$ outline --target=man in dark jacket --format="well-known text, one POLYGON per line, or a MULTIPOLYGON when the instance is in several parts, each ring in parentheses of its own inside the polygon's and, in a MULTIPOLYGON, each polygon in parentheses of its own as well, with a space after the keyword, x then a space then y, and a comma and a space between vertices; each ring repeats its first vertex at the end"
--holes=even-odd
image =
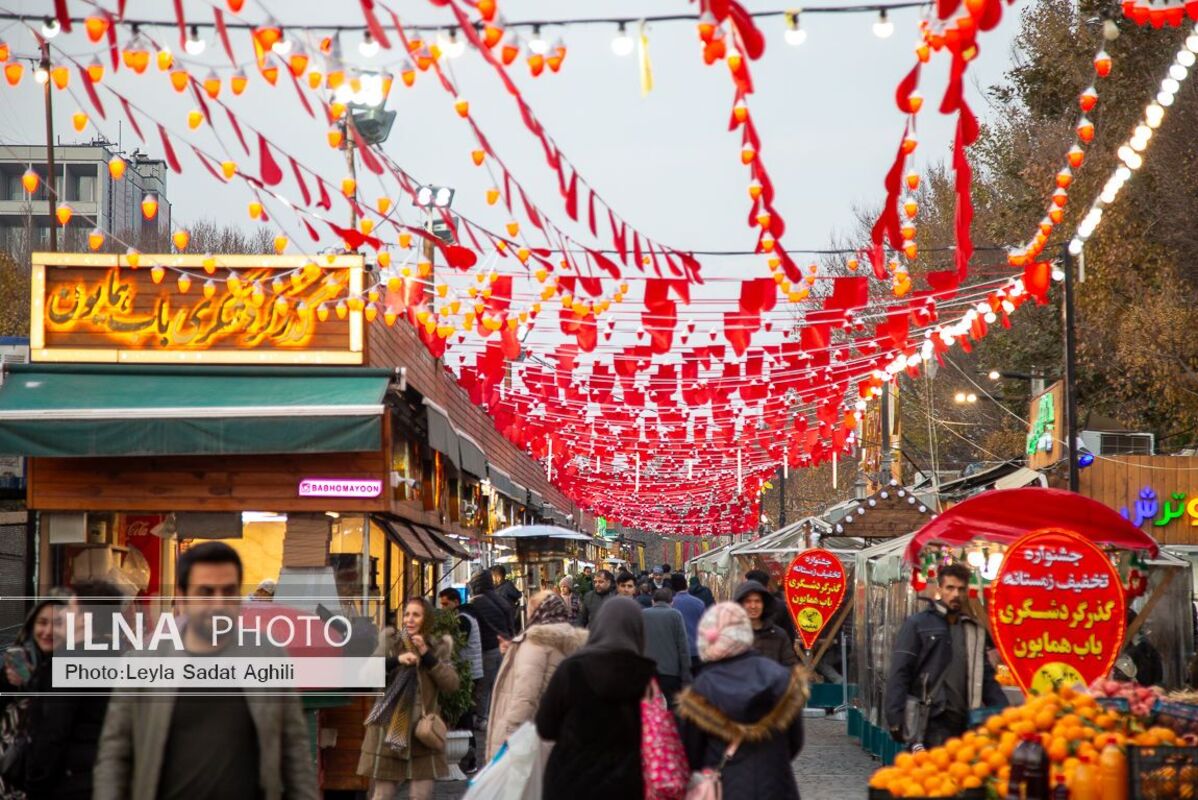
MULTIPOLYGON (((768 612, 767 619, 779 627, 793 645, 797 635, 794 622, 786 606, 785 598, 780 588, 772 591, 771 595, 774 600, 772 610, 768 612)), ((769 573, 764 570, 751 570, 745 574, 745 581, 756 581, 768 590, 771 588, 773 582, 769 573)))
MULTIPOLYGON (((484 570, 477 573, 469 582, 470 602, 461 607, 461 611, 468 614, 478 622, 482 652, 484 677, 474 684, 475 707, 480 717, 485 717, 489 710, 491 693, 502 661, 500 642, 510 640, 513 635, 513 623, 514 609, 494 591, 491 572, 484 570)), ((485 728, 485 721, 475 720, 478 730, 485 728)))
POLYGON ((906 742, 915 749, 938 746, 950 738, 961 735, 968 727, 970 711, 981 707, 1004 707, 1009 703, 994 677, 994 671, 987 657, 988 637, 985 628, 969 615, 965 603, 972 572, 965 564, 955 563, 942 567, 938 575, 939 599, 928 608, 909 617, 900 629, 892 651, 885 698, 886 723, 895 739, 901 742, 909 732, 919 740, 906 742), (908 697, 927 701, 929 705, 928 721, 922 736, 903 730, 908 697))
POLYGON ((690 595, 686 578, 682 573, 674 573, 669 576, 670 587, 675 595, 671 605, 681 613, 685 624, 690 653, 692 658, 692 669, 697 672, 700 666, 700 661, 698 653, 697 632, 698 626, 706 608, 700 600, 690 595))
POLYGON ((670 606, 674 593, 667 587, 654 591, 652 606, 644 610, 645 646, 645 655, 656 662, 659 685, 672 708, 675 703, 677 693, 691 681, 691 659, 682 614, 670 606))
POLYGON ((710 589, 702 584, 700 578, 696 575, 692 575, 689 580, 689 593, 699 599, 704 603, 705 607, 709 607, 715 603, 715 599, 710 589))
POLYGON ((520 590, 508 579, 506 567, 502 565, 494 565, 491 570, 492 580, 495 592, 510 604, 514 610, 518 613, 522 597, 520 590))
POLYGON ((793 644, 779 627, 770 621, 775 603, 775 599, 762 584, 752 580, 748 580, 739 585, 734 594, 734 600, 744 608, 750 620, 754 634, 754 650, 783 666, 792 667, 798 663, 793 644))
POLYGON ((583 598, 579 615, 575 622, 577 626, 586 628, 592 623, 600 608, 609 598, 616 596, 614 575, 608 569, 600 569, 594 575, 594 589, 586 594, 583 598))

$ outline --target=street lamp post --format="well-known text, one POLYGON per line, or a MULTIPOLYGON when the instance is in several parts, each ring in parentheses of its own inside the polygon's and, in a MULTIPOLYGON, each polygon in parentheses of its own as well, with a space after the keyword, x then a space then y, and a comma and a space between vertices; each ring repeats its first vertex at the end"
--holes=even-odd
POLYGON ((355 137, 351 136, 349 127, 352 123, 358 137, 367 145, 378 145, 383 143, 388 137, 397 115, 395 111, 384 110, 392 80, 390 76, 377 73, 360 73, 356 81, 345 81, 334 92, 334 100, 345 104, 347 111, 341 123, 342 137, 341 147, 345 150, 349 176, 354 182, 354 189, 350 197, 350 228, 357 226, 357 200, 356 161, 354 157, 355 137))
MULTIPOLYGON (((434 234, 434 210, 447 210, 452 204, 455 190, 449 187, 426 185, 421 187, 417 190, 413 204, 425 212, 425 228, 430 234, 434 234)), ((430 273, 424 287, 423 295, 427 299, 432 297, 435 271, 435 246, 431 237, 424 240, 422 248, 423 257, 430 264, 430 273)))

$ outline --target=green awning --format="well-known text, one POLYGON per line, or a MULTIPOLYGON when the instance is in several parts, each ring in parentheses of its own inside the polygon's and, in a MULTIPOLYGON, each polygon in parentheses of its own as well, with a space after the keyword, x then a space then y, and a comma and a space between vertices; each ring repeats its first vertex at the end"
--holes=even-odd
POLYGON ((383 399, 392 375, 391 370, 346 368, 203 367, 27 364, 9 366, 0 379, 0 455, 71 457, 106 456, 259 454, 378 451, 382 446, 383 399))

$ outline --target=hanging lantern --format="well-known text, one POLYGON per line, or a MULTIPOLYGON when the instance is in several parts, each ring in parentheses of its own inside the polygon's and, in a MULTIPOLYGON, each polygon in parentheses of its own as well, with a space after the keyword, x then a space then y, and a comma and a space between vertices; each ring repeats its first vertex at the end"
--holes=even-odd
POLYGON ((155 264, 151 269, 151 276, 153 283, 160 285, 165 275, 165 270, 161 265, 155 264))
POLYGON ((139 33, 131 42, 128 48, 124 50, 122 54, 123 60, 126 66, 138 74, 143 74, 148 67, 149 61, 149 53, 144 44, 144 40, 139 33))
POLYGON ((216 266, 216 259, 211 253, 207 253, 202 259, 202 267, 205 273, 212 276, 215 272, 216 266))
POLYGON ((1068 200, 1068 195, 1066 190, 1062 188, 1057 188, 1053 193, 1051 200, 1054 205, 1058 208, 1063 208, 1066 204, 1068 200))
POLYGON ((154 218, 157 213, 159 204, 156 194, 149 193, 144 195, 141 204, 141 208, 144 219, 149 220, 154 218))
POLYGON ((60 224, 65 227, 69 222, 72 216, 73 212, 72 208, 66 203, 60 203, 56 209, 56 216, 60 224))
POLYGON ((244 91, 248 83, 248 78, 243 70, 239 69, 232 75, 230 82, 231 90, 235 96, 241 95, 244 91))
POLYGON ((27 169, 23 174, 21 180, 22 185, 27 194, 33 195, 37 190, 39 185, 40 179, 37 173, 31 169, 27 169))
POLYGON ((175 231, 172 236, 172 240, 177 250, 181 252, 187 249, 187 247, 190 241, 190 233, 184 229, 180 229, 175 231))
POLYGON ((1065 216, 1062 208, 1056 207, 1055 206, 1049 210, 1048 215, 1051 221, 1055 224, 1060 224, 1065 216))
POLYGON ((920 41, 915 48, 915 52, 920 63, 928 63, 931 50, 927 42, 920 41))
POLYGON ((709 11, 705 11, 700 17, 698 23, 698 31, 700 39, 705 43, 710 43, 714 37, 717 26, 717 21, 713 14, 709 11))
POLYGON ((354 178, 347 176, 342 179, 341 184, 341 192, 347 197, 352 197, 356 191, 356 181, 354 178))
POLYGON ((374 220, 367 218, 362 218, 359 222, 359 229, 363 235, 369 236, 372 232, 374 228, 374 220))
POLYGON ((189 74, 185 68, 181 67, 177 67, 170 72, 169 76, 171 85, 177 93, 182 93, 187 89, 190 79, 189 74))
POLYGON ((95 228, 88 234, 88 245, 90 250, 97 251, 103 246, 105 238, 103 233, 99 228, 95 228))
POLYGON ((481 149, 476 149, 471 152, 471 156, 473 163, 477 166, 481 166, 485 159, 485 151, 481 149))
POLYGON ((910 113, 917 114, 922 107, 923 101, 922 95, 917 89, 908 95, 907 102, 910 109, 910 113))
POLYGON ((322 322, 327 321, 329 317, 329 309, 327 303, 322 303, 318 305, 316 312, 317 319, 322 322))
POLYGON ((131 247, 127 249, 126 256, 126 261, 130 268, 134 270, 138 268, 140 261, 140 252, 131 247))
POLYGON ((413 238, 411 232, 404 231, 399 234, 398 239, 398 245, 402 248, 407 249, 411 247, 413 238))
POLYGON ((909 260, 914 260, 917 256, 918 251, 916 243, 912 240, 908 239, 902 243, 902 249, 904 253, 909 260))
POLYGON ((50 77, 55 87, 60 90, 64 90, 69 83, 70 71, 66 66, 58 65, 51 68, 50 73, 50 77))
POLYGON ((543 54, 534 52, 530 52, 527 58, 527 62, 532 76, 537 77, 543 72, 545 65, 545 58, 543 54))
POLYGON ((84 22, 84 26, 88 37, 91 42, 97 43, 104 37, 107 32, 109 25, 107 17, 103 16, 93 15, 86 18, 84 22))
POLYGON ((211 69, 202 83, 202 87, 211 99, 215 99, 219 96, 221 89, 221 81, 218 75, 211 69))
POLYGON ((748 187, 748 192, 751 199, 754 200, 758 199, 761 195, 763 190, 762 184, 756 179, 751 181, 748 187))
POLYGON ((847 260, 846 265, 847 269, 851 272, 855 272, 859 267, 859 260, 855 258, 851 258, 847 260))
POLYGON ((188 114, 187 120, 189 129, 194 130, 203 122, 204 118, 202 112, 198 109, 192 109, 188 114))
POLYGON ((917 138, 913 132, 911 132, 905 135, 901 143, 901 150, 905 155, 909 155, 917 149, 918 142, 917 138))
POLYGON ((211 299, 216 294, 216 283, 210 279, 205 281, 202 290, 203 296, 207 299, 211 299))
POLYGON ((23 74, 24 66, 19 62, 11 62, 4 65, 5 78, 9 85, 14 87, 18 85, 23 74))
POLYGON ((920 176, 917 171, 911 170, 905 175, 905 182, 908 189, 913 192, 917 190, 920 184, 920 176))
POLYGON ((546 63, 550 70, 555 73, 559 72, 562 64, 567 53, 567 48, 560 37, 555 42, 552 49, 546 59, 546 63))
POLYGON ((1095 88, 1092 86, 1085 89, 1079 98, 1079 105, 1083 113, 1088 113, 1095 107, 1098 101, 1098 95, 1095 88))
POLYGON ((392 206, 392 202, 390 198, 386 196, 380 196, 376 202, 376 207, 380 215, 385 216, 387 215, 392 206))
POLYGON ((317 70, 314 69, 308 72, 308 78, 307 78, 310 89, 315 90, 319 89, 323 81, 323 75, 317 70))
POLYGON ((76 132, 81 132, 86 128, 88 121, 87 115, 81 111, 77 111, 72 114, 72 125, 76 132))
POLYGON ((500 194, 499 189, 492 187, 486 191, 486 201, 488 205, 494 205, 499 198, 500 194))
POLYGON ((904 212, 909 219, 914 219, 918 211, 918 205, 914 198, 908 195, 902 200, 902 207, 904 212))
POLYGON ((1076 131, 1080 140, 1084 143, 1090 143, 1094 136, 1094 125, 1084 115, 1079 121, 1076 127, 1076 131))
POLYGON ((469 116, 469 103, 466 99, 459 97, 455 102, 454 106, 455 110, 460 117, 465 118, 469 116))
POLYGON ((237 171, 237 163, 227 160, 221 163, 221 171, 227 181, 233 178, 237 171))
POLYGON ((248 212, 251 219, 258 220, 261 218, 263 211, 263 207, 260 201, 255 200, 248 203, 248 212))
POLYGON ((177 286, 180 293, 185 294, 189 291, 192 281, 190 277, 187 273, 180 273, 180 274, 177 280, 177 286))
POLYGON ((96 84, 100 82, 104 73, 104 67, 97 57, 93 57, 86 69, 87 76, 91 83, 96 84))
POLYGON ((289 56, 288 61, 288 67, 292 74, 297 78, 302 76, 306 70, 309 62, 309 56, 303 49, 296 47, 289 56))
POLYGON ((1073 176, 1071 169, 1069 167, 1065 167, 1058 172, 1055 179, 1057 186, 1062 189, 1067 189, 1072 182, 1073 176))
POLYGON ((753 162, 756 157, 756 150, 750 143, 746 143, 742 146, 741 155, 741 160, 743 164, 747 165, 753 162))
POLYGON ((344 140, 344 135, 342 129, 339 127, 333 127, 328 130, 327 135, 327 141, 331 148, 338 149, 340 148, 344 140))
POLYGON ((166 72, 170 70, 174 64, 172 52, 168 48, 164 48, 156 53, 156 61, 159 71, 166 72))
POLYGON ((905 221, 900 227, 900 235, 905 240, 913 240, 917 231, 916 227, 911 221, 905 221))
POLYGON ((275 237, 273 241, 273 245, 276 253, 281 255, 286 250, 288 243, 288 238, 281 235, 275 237))
POLYGON ((1111 57, 1107 54, 1105 50, 1101 50, 1094 58, 1094 67, 1097 75, 1101 78, 1105 78, 1109 76, 1112 68, 1112 62, 1111 57))
POLYGON ((518 235, 520 227, 518 221, 511 221, 506 224, 506 229, 510 237, 514 237, 518 235))
POLYGON ((11 50, 8 44, 4 41, 0 39, 0 61, 8 61, 11 54, 11 50))

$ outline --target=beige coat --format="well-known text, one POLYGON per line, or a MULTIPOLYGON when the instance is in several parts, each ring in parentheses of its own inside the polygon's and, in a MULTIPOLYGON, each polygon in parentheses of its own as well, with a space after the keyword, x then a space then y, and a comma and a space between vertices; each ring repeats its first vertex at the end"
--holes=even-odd
MULTIPOLYGON (((431 750, 413 738, 408 748, 400 751, 395 750, 384 742, 384 724, 366 725, 357 773, 375 780, 399 782, 440 778, 449 775, 444 753, 431 750)), ((457 691, 460 679, 452 662, 453 640, 444 636, 441 641, 433 644, 432 653, 437 662, 429 670, 421 666, 418 671, 420 697, 424 713, 439 714, 439 694, 457 691)), ((388 655, 398 657, 397 646, 392 646, 388 655)), ((418 720, 419 709, 415 709, 411 717, 414 724, 418 720)))
MULTIPOLYGON (((94 775, 94 800, 155 800, 175 703, 175 697, 166 693, 152 695, 137 689, 112 693, 99 743, 94 775)), ((298 696, 258 696, 247 693, 245 699, 257 733, 259 756, 259 786, 263 800, 315 800, 318 796, 316 774, 310 746, 309 731, 298 696)))
POLYGON ((503 743, 521 724, 534 718, 541 697, 560 662, 584 644, 587 637, 587 631, 565 623, 533 625, 513 640, 500 666, 492 696, 487 734, 486 757, 489 762, 503 743))

